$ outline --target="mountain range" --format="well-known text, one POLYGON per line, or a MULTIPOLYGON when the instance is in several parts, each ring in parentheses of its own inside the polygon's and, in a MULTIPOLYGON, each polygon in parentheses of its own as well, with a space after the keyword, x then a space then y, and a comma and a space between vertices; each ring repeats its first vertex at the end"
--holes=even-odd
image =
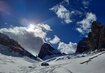
POLYGON ((105 72, 104 67, 105 69, 105 37, 105 26, 102 24, 98 22, 93 22, 92 24, 91 31, 88 35, 81 40, 80 41, 77 46, 77 50, 75 54, 71 55, 68 54, 68 55, 65 54, 60 52, 59 50, 53 48, 50 44, 46 43, 45 43, 42 45, 40 50, 38 56, 34 56, 34 55, 27 51, 16 41, 5 34, 1 33, 0 34, 0 73, 103 73, 105 72), (47 64, 47 65, 44 66, 44 64, 47 64), (42 65, 43 63, 43 66, 40 65, 42 65))

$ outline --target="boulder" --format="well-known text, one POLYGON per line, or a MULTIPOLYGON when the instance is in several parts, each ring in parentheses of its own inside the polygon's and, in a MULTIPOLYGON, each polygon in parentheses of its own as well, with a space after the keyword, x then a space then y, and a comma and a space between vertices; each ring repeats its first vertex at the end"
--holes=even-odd
POLYGON ((40 66, 48 66, 50 65, 46 62, 44 62, 40 64, 42 65, 40 66))

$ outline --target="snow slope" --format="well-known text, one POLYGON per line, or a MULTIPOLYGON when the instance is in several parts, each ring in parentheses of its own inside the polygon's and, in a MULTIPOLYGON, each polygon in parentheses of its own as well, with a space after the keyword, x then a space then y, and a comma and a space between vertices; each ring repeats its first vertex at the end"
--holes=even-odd
POLYGON ((32 64, 26 61, 21 58, 16 57, 15 59, 15 57, 7 56, 0 54, 0 73, 24 73, 24 69, 23 71, 22 69, 27 67, 28 65, 32 65, 32 64))
POLYGON ((28 73, 29 70, 28 70, 31 65, 32 67, 33 63, 38 63, 38 61, 33 60, 25 56, 24 57, 18 56, 21 54, 19 54, 15 52, 10 51, 8 48, 8 47, 1 45, 0 46, 0 73, 28 73), (15 56, 16 54, 17 56, 15 56))
POLYGON ((103 52, 90 56, 79 58, 75 58, 69 59, 65 58, 61 60, 56 60, 56 59, 52 61, 49 62, 50 66, 46 67, 39 67, 32 70, 31 69, 32 72, 30 73, 105 73, 105 53, 103 52))
POLYGON ((16 57, 8 56, 1 54, 0 55, 0 73, 105 73, 105 52, 102 52, 92 55, 84 57, 78 57, 80 58, 74 57, 70 58, 70 56, 66 56, 56 57, 49 60, 45 60, 49 63, 49 66, 41 66, 41 63, 43 62, 35 61, 27 57, 16 57))

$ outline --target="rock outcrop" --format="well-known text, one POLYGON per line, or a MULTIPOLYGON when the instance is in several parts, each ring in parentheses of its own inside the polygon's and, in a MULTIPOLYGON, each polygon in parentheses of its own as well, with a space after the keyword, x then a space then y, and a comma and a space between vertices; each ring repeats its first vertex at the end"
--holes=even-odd
POLYGON ((97 50, 98 51, 100 51, 105 50, 105 25, 102 24, 98 22, 93 22, 91 27, 91 31, 88 35, 88 37, 84 37, 78 44, 77 47, 77 51, 75 52, 80 53, 84 53, 97 50))

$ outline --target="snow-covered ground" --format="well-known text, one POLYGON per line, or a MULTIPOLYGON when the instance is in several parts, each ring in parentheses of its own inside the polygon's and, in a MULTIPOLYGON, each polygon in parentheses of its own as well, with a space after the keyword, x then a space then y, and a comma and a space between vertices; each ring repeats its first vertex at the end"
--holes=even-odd
POLYGON ((71 58, 67 56, 57 57, 54 58, 50 60, 47 60, 47 61, 49 64, 49 66, 41 66, 41 64, 42 62, 35 61, 30 59, 31 58, 23 57, 14 57, 8 56, 1 54, 0 55, 0 73, 105 73, 105 54, 104 52, 100 52, 102 53, 99 53, 85 57, 75 58, 71 58))
POLYGON ((28 73, 29 66, 32 66, 33 64, 31 60, 32 59, 24 58, 26 57, 22 58, 16 57, 7 56, 0 54, 0 73, 28 73), (30 63, 29 61, 30 59, 30 63))

